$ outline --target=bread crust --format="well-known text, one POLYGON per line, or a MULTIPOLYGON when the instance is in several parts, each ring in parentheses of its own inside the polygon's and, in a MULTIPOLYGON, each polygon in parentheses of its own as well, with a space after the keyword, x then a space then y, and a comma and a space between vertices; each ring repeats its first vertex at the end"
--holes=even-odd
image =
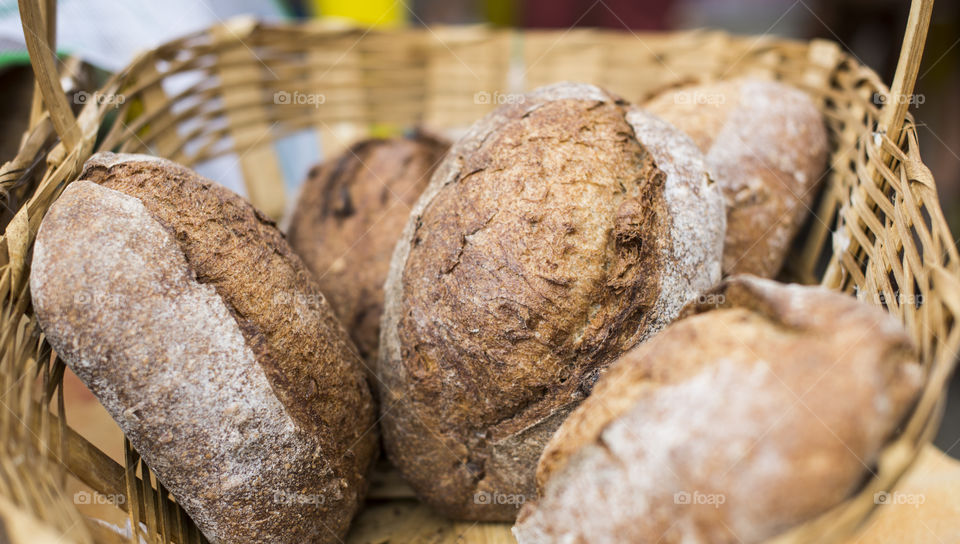
POLYGON ((749 273, 764 277, 775 277, 782 266, 794 237, 808 215, 826 167, 828 152, 827 132, 821 115, 813 102, 804 92, 783 83, 752 79, 737 79, 728 81, 686 87, 665 92, 648 102, 644 107, 686 132, 706 155, 708 167, 723 190, 727 206, 727 228, 723 266, 725 274, 749 273))
POLYGON ((330 305, 356 345, 371 373, 376 361, 384 294, 383 288, 393 250, 407 220, 410 209, 429 182, 431 174, 449 147, 449 141, 419 131, 410 137, 387 139, 367 139, 355 144, 341 154, 312 169, 298 199, 287 234, 291 246, 314 274, 322 291, 327 295, 330 305))
POLYGON ((379 372, 385 447, 393 462, 422 498, 451 518, 512 521, 519 503, 534 497, 533 469, 546 441, 567 414, 586 395, 608 362, 664 325, 679 311, 679 304, 719 279, 723 226, 722 199, 706 175, 702 157, 685 135, 594 86, 568 83, 545 87, 527 95, 522 103, 502 106, 473 126, 443 160, 414 210, 394 253, 386 285, 386 299, 381 331, 379 372), (670 131, 648 149, 638 134, 658 134, 670 131), (684 148, 676 159, 666 153, 673 144, 684 148), (704 228, 694 234, 688 230, 691 218, 704 228))
POLYGON ((364 495, 366 474, 376 453, 375 408, 355 351, 302 262, 294 255, 273 223, 240 197, 174 163, 151 157, 102 153, 89 159, 81 176, 50 209, 38 235, 31 284, 37 316, 52 346, 102 401, 140 453, 212 541, 335 542, 343 536, 364 495), (65 294, 79 288, 100 300, 120 300, 124 304, 79 306, 65 294), (217 356, 216 342, 229 343, 229 354, 217 356), (229 464, 237 458, 247 463, 245 473, 229 464), (180 350, 190 350, 179 368, 180 350), (203 304, 189 302, 203 293, 203 304))
POLYGON ((788 286, 750 276, 735 276, 686 307, 681 318, 650 341, 624 354, 550 441, 538 466, 539 504, 525 507, 513 531, 521 544, 556 542, 761 542, 838 504, 858 488, 880 449, 912 405, 922 383, 922 372, 908 335, 893 317, 844 295, 821 288, 788 286), (696 496, 715 499, 697 502, 696 496))

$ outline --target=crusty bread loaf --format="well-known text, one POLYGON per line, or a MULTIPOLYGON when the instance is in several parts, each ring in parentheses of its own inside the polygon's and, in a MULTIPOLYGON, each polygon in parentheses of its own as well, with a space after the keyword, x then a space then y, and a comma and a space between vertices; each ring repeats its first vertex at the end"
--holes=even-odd
POLYGON ((645 108, 673 124, 688 134, 706 155, 708 167, 724 193, 727 206, 727 229, 723 265, 725 274, 749 273, 765 277, 774 277, 781 268, 794 236, 808 215, 828 157, 827 136, 822 116, 810 98, 800 90, 779 82, 747 79, 738 79, 665 92, 647 103, 645 108))
POLYGON ((539 504, 525 506, 513 531, 521 544, 567 542, 614 543, 669 542, 758 543, 833 507, 856 490, 917 395, 923 377, 911 341, 898 321, 883 311, 821 287, 788 286, 750 276, 734 276, 686 307, 681 318, 654 338, 623 355, 599 381, 592 395, 572 414, 550 441, 538 466, 539 504))
POLYGON ((371 370, 375 365, 383 303, 383 288, 393 250, 407 220, 411 208, 427 184, 434 169, 449 147, 448 142, 421 132, 407 138, 362 140, 341 154, 312 169, 302 189, 287 232, 289 243, 316 277, 332 308, 349 333, 371 370))
POLYGON ((677 315, 683 303, 719 279, 724 221, 722 195, 706 174, 702 155, 688 138, 673 127, 594 86, 568 83, 545 87, 524 96, 524 101, 500 107, 474 125, 447 154, 415 208, 396 248, 387 282, 379 365, 384 441, 389 457, 422 498, 450 517, 485 520, 513 520, 520 503, 534 497, 534 469, 543 447, 565 416, 588 394, 601 370, 622 352, 656 332, 677 315))
POLYGON ((376 453, 375 408, 355 349, 327 305, 309 271, 292 252, 273 223, 242 198, 172 162, 145 156, 94 154, 81 175, 51 207, 43 221, 35 245, 30 285, 36 314, 50 345, 102 402, 140 454, 212 542, 338 542, 364 495, 366 474, 376 453))

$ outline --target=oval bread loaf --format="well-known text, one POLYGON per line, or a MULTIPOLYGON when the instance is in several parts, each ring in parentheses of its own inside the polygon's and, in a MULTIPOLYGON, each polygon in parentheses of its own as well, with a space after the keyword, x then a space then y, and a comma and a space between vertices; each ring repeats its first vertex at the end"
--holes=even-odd
POLYGON ((748 79, 728 81, 687 87, 663 93, 646 104, 645 108, 686 132, 706 155, 708 167, 723 191, 727 207, 727 227, 723 264, 725 274, 749 273, 765 277, 775 277, 782 266, 793 238, 808 214, 825 169, 828 155, 827 135, 822 116, 808 95, 797 89, 779 82, 748 79))
POLYGON ((152 157, 101 153, 88 160, 80 179, 67 187, 43 220, 35 245, 30 285, 35 311, 44 333, 57 353, 97 396, 138 451, 211 542, 339 542, 364 496, 366 475, 376 453, 375 409, 357 354, 303 263, 294 255, 272 222, 239 196, 174 163, 152 157))
POLYGON ((390 458, 422 498, 450 517, 483 520, 514 520, 519 504, 534 497, 534 470, 543 446, 571 409, 587 396, 602 369, 625 350, 659 330, 677 315, 683 303, 719 280, 724 220, 722 197, 705 172, 702 155, 687 137, 666 123, 591 85, 565 83, 542 88, 524 96, 523 102, 500 107, 473 126, 444 159, 415 208, 394 253, 387 282, 378 367, 384 441, 390 458))
POLYGON ((550 441, 538 466, 539 503, 525 506, 513 531, 521 544, 568 542, 614 543, 667 542, 754 543, 764 541, 833 507, 857 490, 877 459, 877 455, 913 403, 923 379, 910 339, 896 318, 845 295, 817 287, 789 286, 750 276, 734 276, 686 308, 682 317, 654 338, 623 355, 599 381, 592 395, 572 414, 550 441))
POLYGON ((410 138, 370 139, 359 142, 338 156, 313 169, 301 190, 287 233, 290 244, 316 277, 332 308, 349 333, 371 370, 375 365, 383 303, 383 288, 393 250, 407 220, 411 208, 429 182, 431 174, 449 147, 449 142, 418 132, 410 138))

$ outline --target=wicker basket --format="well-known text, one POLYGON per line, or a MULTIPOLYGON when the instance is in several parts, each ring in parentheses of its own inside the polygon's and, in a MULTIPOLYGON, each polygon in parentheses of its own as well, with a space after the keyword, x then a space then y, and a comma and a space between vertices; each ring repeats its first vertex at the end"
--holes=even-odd
MULTIPOLYGON (((75 116, 61 88, 52 48, 54 0, 20 0, 20 10, 38 88, 31 125, 17 157, 0 170, 0 184, 17 211, 0 241, 2 316, 0 448, 0 516, 13 542, 67 541, 84 542, 127 542, 83 515, 63 489, 73 476, 100 493, 127 497, 121 506, 135 531, 151 542, 202 542, 201 535, 127 443, 124 464, 116 463, 68 426, 61 385, 65 367, 47 346, 32 314, 28 284, 32 243, 44 213, 95 150, 153 153, 193 166, 223 155, 236 157, 250 199, 270 215, 280 216, 287 205, 276 141, 298 132, 313 134, 326 155, 371 132, 391 134, 417 125, 455 133, 487 112, 500 97, 561 79, 596 83, 638 103, 667 86, 747 75, 783 80, 808 91, 824 114, 830 132, 831 164, 821 197, 783 272, 787 278, 852 293, 899 316, 916 342, 930 378, 903 432, 884 448, 873 474, 858 494, 821 516, 780 536, 778 543, 840 540, 851 534, 875 509, 874 493, 892 488, 939 426, 942 393, 960 346, 960 267, 956 249, 939 206, 933 179, 920 158, 914 124, 906 113, 933 1, 914 1, 893 89, 830 41, 801 42, 767 37, 736 37, 714 30, 660 34, 584 30, 529 32, 472 27, 380 31, 332 26, 328 23, 271 26, 240 19, 147 51, 115 77, 75 116), (283 99, 283 93, 312 93, 323 92, 324 104, 283 99), (169 96, 162 83, 180 79, 181 91, 169 96)), ((452 523, 437 518, 389 473, 377 475, 369 508, 358 518, 350 542, 512 542, 506 525, 452 523)))

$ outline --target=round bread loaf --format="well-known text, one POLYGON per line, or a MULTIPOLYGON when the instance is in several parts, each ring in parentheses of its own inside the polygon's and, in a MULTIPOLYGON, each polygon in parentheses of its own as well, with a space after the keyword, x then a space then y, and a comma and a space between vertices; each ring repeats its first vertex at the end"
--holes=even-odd
POLYGON ((431 174, 449 147, 449 142, 420 133, 409 138, 369 139, 357 143, 340 155, 312 169, 302 189, 287 232, 289 243, 316 277, 332 308, 349 333, 371 370, 375 365, 383 303, 383 285, 387 275, 392 252, 407 220, 411 208, 429 182, 431 174))
POLYGON ((49 343, 103 404, 138 451, 211 542, 340 542, 364 496, 366 475, 376 454, 375 407, 354 347, 326 303, 311 275, 269 219, 240 197, 175 163, 146 156, 100 153, 89 159, 79 180, 67 187, 45 216, 35 244, 30 285, 35 312, 49 343))
POLYGON ((415 208, 394 253, 387 282, 378 367, 384 441, 390 459, 423 499, 451 518, 513 521, 521 502, 534 498, 534 467, 548 439, 573 407, 588 395, 600 371, 625 350, 658 331, 677 315, 683 303, 719 280, 724 222, 722 195, 706 174, 701 154, 685 134, 594 86, 564 83, 535 90, 518 103, 501 106, 473 126, 444 159, 415 208))
POLYGON ((571 415, 550 441, 538 466, 539 503, 525 506, 513 531, 521 544, 568 542, 612 543, 635 542, 754 543, 764 541, 839 504, 861 485, 881 449, 913 403, 923 379, 910 339, 896 318, 852 298, 820 287, 789 286, 750 276, 734 276, 687 307, 680 318, 654 338, 623 355, 600 380, 591 396, 571 415))
POLYGON ((774 277, 782 266, 793 238, 807 216, 826 167, 828 153, 826 129, 820 112, 805 93, 788 85, 772 81, 741 79, 683 88, 663 93, 646 104, 645 108, 686 132, 706 155, 708 168, 723 191, 727 207, 727 227, 723 262, 724 274, 750 273, 764 277, 774 277))

